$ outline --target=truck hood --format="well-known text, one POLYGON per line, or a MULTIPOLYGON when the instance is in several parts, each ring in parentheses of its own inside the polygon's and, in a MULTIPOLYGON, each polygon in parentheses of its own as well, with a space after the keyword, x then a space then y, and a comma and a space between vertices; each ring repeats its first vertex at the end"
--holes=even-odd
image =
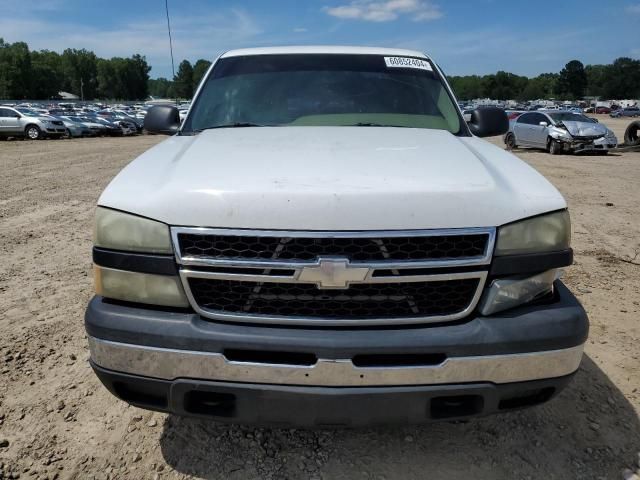
POLYGON ((572 136, 599 136, 606 135, 608 129, 603 125, 599 123, 586 122, 572 121, 563 121, 562 123, 564 124, 568 131, 572 136))
POLYGON ((544 177, 513 155, 478 138, 458 137, 442 130, 378 127, 252 127, 208 130, 194 136, 173 136, 147 151, 120 172, 100 197, 99 204, 161 221, 171 225, 266 229, 322 230, 375 230, 480 227, 497 226, 541 213, 566 208, 565 200, 544 177))

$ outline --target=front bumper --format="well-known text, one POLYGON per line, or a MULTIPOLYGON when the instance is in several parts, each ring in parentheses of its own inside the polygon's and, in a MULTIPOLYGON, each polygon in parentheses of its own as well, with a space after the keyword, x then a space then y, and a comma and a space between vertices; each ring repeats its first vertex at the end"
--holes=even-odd
POLYGON ((578 368, 588 331, 588 320, 582 307, 562 283, 557 281, 555 299, 549 303, 523 307, 489 317, 476 317, 463 322, 418 327, 349 329, 293 328, 220 323, 206 320, 193 313, 168 312, 109 303, 98 296, 91 301, 84 319, 89 336, 92 365, 105 385, 119 398, 142 407, 185 414, 204 415, 235 422, 299 424, 303 425, 387 423, 398 420, 411 422, 485 414, 546 401, 559 391, 578 368), (394 408, 385 414, 384 404, 394 408))
POLYGON ((43 130, 45 131, 47 135, 52 136, 62 135, 66 134, 66 129, 63 127, 47 127, 43 130))
POLYGON ((160 380, 114 372, 99 367, 92 363, 92 367, 101 381, 115 396, 141 408, 189 416, 212 418, 216 421, 285 427, 357 427, 392 424, 413 424, 441 420, 455 420, 524 408, 545 402, 557 395, 571 380, 572 375, 550 379, 505 384, 475 383, 452 385, 432 385, 381 387, 315 387, 205 381, 192 379, 160 380))
POLYGON ((579 153, 592 151, 599 152, 607 151, 617 147, 617 139, 614 137, 605 136, 594 140, 576 140, 566 143, 574 153, 579 153))

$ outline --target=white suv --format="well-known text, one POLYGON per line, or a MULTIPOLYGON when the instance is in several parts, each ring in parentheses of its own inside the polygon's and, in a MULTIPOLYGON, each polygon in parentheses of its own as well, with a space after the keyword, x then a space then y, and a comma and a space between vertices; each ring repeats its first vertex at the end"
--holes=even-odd
POLYGON ((421 52, 391 49, 339 47, 288 47, 239 50, 223 54, 205 75, 182 125, 176 107, 154 106, 144 120, 147 131, 173 135, 131 162, 109 185, 98 201, 93 255, 97 294, 88 306, 85 319, 94 370, 106 387, 121 399, 144 408, 237 422, 285 425, 361 425, 459 418, 511 410, 544 402, 563 389, 579 366, 589 323, 582 307, 558 278, 559 269, 573 263, 566 201, 546 179, 511 154, 477 137, 505 134, 509 125, 504 111, 493 108, 474 109, 467 124, 439 67, 421 52))

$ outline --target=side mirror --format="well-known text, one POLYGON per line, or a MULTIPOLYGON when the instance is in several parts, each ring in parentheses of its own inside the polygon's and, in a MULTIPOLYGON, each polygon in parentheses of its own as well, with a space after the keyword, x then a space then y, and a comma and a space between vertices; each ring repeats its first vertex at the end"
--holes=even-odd
POLYGON ((162 105, 158 105, 150 108, 144 120, 144 128, 148 133, 155 134, 174 135, 178 130, 180 125, 179 112, 175 106, 162 105))
POLYGON ((485 107, 472 110, 470 122, 468 120, 468 125, 471 131, 475 136, 482 137, 498 136, 506 133, 509 129, 509 122, 508 117, 504 110, 496 107, 485 107))
POLYGON ((542 122, 539 122, 539 125, 543 127, 547 127, 548 126, 548 122, 544 121, 540 121, 542 122))

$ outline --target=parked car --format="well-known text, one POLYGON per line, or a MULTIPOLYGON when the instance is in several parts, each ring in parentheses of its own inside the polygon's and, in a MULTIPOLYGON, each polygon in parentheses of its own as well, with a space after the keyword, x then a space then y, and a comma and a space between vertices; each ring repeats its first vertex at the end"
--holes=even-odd
POLYGON ((636 117, 640 116, 640 107, 627 107, 625 108, 621 108, 610 113, 611 118, 626 117, 636 117))
POLYGON ((100 124, 105 128, 105 134, 111 136, 122 136, 126 133, 123 128, 118 121, 111 121, 106 119, 106 118, 95 115, 93 115, 89 118, 91 118, 93 122, 100 124))
POLYGON ((66 134, 66 130, 62 121, 50 116, 39 114, 27 108, 0 107, 0 136, 7 137, 24 137, 31 140, 35 140, 46 137, 55 138, 60 138, 66 134))
POLYGON ((104 110, 96 113, 98 115, 111 121, 119 120, 120 121, 125 121, 135 126, 137 133, 141 133, 143 126, 143 121, 129 115, 121 111, 120 112, 108 110, 104 110))
POLYGON ((76 117, 58 116, 59 119, 62 120, 67 131, 67 136, 71 138, 74 137, 80 137, 91 136, 92 132, 88 125, 84 124, 81 120, 76 117))
POLYGON ((116 120, 116 121, 120 126, 125 136, 134 135, 135 135, 141 132, 138 128, 138 125, 137 125, 132 122, 131 122, 124 120, 116 120))
POLYGON ((558 269, 571 265, 570 222, 565 199, 545 178, 509 152, 479 138, 506 133, 509 124, 503 109, 477 108, 466 123, 437 64, 420 52, 394 49, 342 47, 284 47, 228 51, 211 67, 183 124, 175 105, 150 108, 144 126, 151 133, 173 135, 137 158, 114 178, 97 203, 93 257, 97 291, 84 314, 92 367, 105 386, 120 399, 143 408, 207 417, 229 422, 346 426, 465 418, 540 404, 561 391, 579 367, 588 329, 586 312, 558 278, 558 269))
POLYGON ((96 136, 100 136, 107 135, 108 131, 107 127, 103 124, 97 121, 93 117, 85 116, 78 116, 79 119, 87 125, 96 136))
POLYGON ((566 111, 556 112, 527 112, 511 122, 509 131, 504 138, 505 145, 511 149, 518 147, 544 148, 554 155, 565 152, 577 153, 587 151, 597 151, 605 153, 610 149, 617 147, 617 139, 614 133, 605 126, 584 115, 566 111))
POLYGON ((610 107, 603 106, 599 106, 595 108, 594 112, 597 114, 610 114, 612 111, 610 107))

